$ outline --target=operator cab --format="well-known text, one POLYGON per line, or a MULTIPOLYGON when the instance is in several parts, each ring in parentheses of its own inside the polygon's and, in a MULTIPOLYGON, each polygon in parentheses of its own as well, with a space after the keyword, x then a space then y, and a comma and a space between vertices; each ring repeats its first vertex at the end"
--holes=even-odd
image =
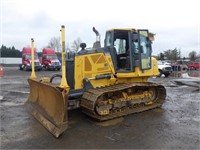
POLYGON ((149 39, 149 35, 148 30, 143 30, 127 29, 113 29, 115 30, 110 30, 106 32, 106 35, 104 43, 105 48, 108 48, 110 52, 112 58, 116 73, 119 72, 133 72, 135 68, 135 67, 139 67, 142 70, 151 69, 151 42, 149 39))

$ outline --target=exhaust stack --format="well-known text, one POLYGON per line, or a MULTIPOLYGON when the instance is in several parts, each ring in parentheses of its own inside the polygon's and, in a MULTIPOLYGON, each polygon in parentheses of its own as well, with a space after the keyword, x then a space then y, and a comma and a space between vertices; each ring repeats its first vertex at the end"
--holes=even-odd
POLYGON ((94 50, 96 50, 96 49, 101 47, 101 45, 100 40, 101 40, 99 32, 94 28, 96 27, 91 28, 93 29, 93 31, 96 35, 96 42, 94 42, 93 47, 94 50))

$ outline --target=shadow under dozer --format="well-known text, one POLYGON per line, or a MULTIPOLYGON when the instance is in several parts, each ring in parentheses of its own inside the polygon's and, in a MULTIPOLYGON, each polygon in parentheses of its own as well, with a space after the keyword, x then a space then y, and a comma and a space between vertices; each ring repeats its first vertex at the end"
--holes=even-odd
POLYGON ((68 127, 67 112, 68 99, 68 95, 66 90, 55 86, 49 83, 38 81, 34 79, 29 78, 28 81, 30 88, 30 94, 28 98, 28 100, 25 105, 26 105, 28 109, 35 118, 50 132, 56 137, 58 138, 60 134, 64 132, 67 128, 68 127))

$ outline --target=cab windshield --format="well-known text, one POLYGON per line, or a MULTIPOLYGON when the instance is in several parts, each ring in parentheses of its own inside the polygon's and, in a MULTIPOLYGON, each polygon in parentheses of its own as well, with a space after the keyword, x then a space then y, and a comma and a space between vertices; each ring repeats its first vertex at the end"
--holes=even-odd
MULTIPOLYGON (((31 59, 31 55, 29 54, 27 55, 25 55, 25 59, 31 59)), ((34 59, 38 59, 38 55, 34 55, 34 59)))
POLYGON ((57 56, 55 55, 48 55, 47 54, 46 59, 57 59, 57 56))

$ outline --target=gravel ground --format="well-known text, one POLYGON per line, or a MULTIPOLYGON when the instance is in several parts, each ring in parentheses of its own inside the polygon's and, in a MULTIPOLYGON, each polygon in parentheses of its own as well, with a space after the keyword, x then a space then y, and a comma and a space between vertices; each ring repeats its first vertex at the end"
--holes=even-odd
MULTIPOLYGON (((69 129, 58 139, 54 138, 50 133, 29 114, 24 105, 24 103, 27 99, 29 91, 29 87, 26 79, 30 76, 31 72, 19 71, 17 67, 4 67, 5 72, 5 76, 0 78, 1 87, 0 94, 0 113, 1 117, 0 132, 1 149, 200 149, 200 105, 199 78, 185 79, 183 80, 172 77, 166 78, 150 78, 149 81, 160 83, 165 86, 167 93, 167 99, 162 108, 158 108, 144 112, 130 115, 102 123, 98 123, 82 113, 80 109, 69 111, 69 129)), ((55 71, 42 71, 36 73, 38 77, 49 76, 61 72, 55 71)))

